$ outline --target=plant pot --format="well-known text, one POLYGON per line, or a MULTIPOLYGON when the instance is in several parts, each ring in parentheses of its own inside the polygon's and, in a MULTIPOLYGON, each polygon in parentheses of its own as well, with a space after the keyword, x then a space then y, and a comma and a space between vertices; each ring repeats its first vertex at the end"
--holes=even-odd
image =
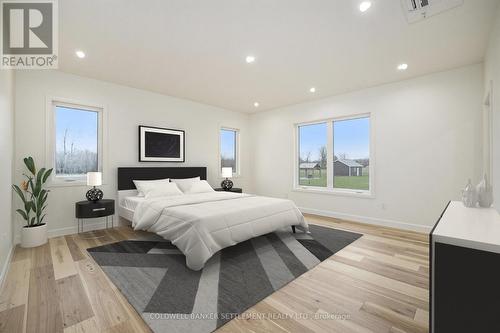
POLYGON ((48 238, 47 237, 47 224, 41 224, 41 225, 30 227, 26 226, 22 228, 21 235, 21 247, 26 248, 30 248, 40 246, 46 243, 48 238))

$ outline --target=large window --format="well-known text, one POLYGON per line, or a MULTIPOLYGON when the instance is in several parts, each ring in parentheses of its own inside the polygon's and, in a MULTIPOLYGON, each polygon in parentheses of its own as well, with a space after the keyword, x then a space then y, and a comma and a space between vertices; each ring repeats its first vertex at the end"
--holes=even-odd
POLYGON ((306 186, 327 187, 327 123, 319 123, 315 124, 302 125, 298 127, 299 143, 299 185, 306 186))
POLYGON ((84 181, 87 172, 101 171, 102 155, 102 138, 101 134, 102 118, 102 109, 78 105, 59 102, 53 102, 52 107, 52 153, 54 173, 54 180, 64 182, 84 181))
POLYGON ((239 131, 235 129, 222 128, 220 131, 220 163, 221 167, 231 167, 234 175, 238 174, 238 149, 239 131))
POLYGON ((365 194, 371 192, 370 183, 370 116, 358 116, 353 118, 331 119, 315 123, 301 124, 297 126, 298 147, 297 152, 297 176, 296 183, 299 188, 320 188, 340 192, 359 192, 365 194))

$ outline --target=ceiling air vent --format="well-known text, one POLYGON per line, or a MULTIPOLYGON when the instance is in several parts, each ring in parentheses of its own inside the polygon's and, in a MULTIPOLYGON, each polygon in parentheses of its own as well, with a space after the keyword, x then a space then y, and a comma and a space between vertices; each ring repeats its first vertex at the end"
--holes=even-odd
POLYGON ((459 6, 463 5, 464 0, 401 0, 404 12, 409 23, 417 22, 426 18, 459 6))

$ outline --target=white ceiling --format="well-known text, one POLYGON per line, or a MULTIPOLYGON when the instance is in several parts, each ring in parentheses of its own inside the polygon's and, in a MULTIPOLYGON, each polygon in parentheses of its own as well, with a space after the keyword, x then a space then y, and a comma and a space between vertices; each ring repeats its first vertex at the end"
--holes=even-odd
POLYGON ((482 61, 498 0, 466 0, 463 6, 409 26, 404 17, 400 0, 373 0, 373 5, 367 12, 361 13, 358 8, 360 0, 175 0, 60 0, 59 4, 60 12, 60 69, 67 72, 187 99, 232 110, 251 112, 270 109, 460 66, 482 61), (395 67, 402 62, 410 64, 406 72, 398 72, 395 67), (74 54, 78 48, 87 54, 86 59, 78 59, 74 54), (249 53, 256 57, 255 63, 246 65, 245 58, 249 53), (315 94, 308 92, 311 86, 318 88, 315 94), (256 101, 260 103, 258 110, 253 105, 256 101))

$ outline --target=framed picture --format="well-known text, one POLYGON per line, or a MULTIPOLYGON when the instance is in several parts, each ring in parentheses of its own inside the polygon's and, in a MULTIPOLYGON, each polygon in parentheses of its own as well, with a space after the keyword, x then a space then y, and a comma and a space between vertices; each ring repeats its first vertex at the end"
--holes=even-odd
POLYGON ((185 162, 185 132, 181 130, 143 126, 139 126, 139 162, 185 162))

